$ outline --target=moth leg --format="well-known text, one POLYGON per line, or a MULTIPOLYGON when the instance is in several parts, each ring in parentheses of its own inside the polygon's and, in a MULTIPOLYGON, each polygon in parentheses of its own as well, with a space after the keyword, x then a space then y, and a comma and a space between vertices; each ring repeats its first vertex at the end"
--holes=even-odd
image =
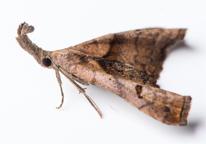
POLYGON ((62 72, 63 75, 68 78, 69 81, 78 89, 80 93, 84 94, 84 95, 89 102, 92 106, 97 112, 99 115, 101 119, 102 117, 102 113, 94 101, 85 93, 85 89, 80 86, 72 79, 73 77, 67 74, 67 76, 65 73, 63 69, 59 68, 60 72, 62 72))
MULTIPOLYGON (((84 92, 87 88, 83 88, 84 92)), ((82 91, 79 91, 79 95, 81 92, 82 91)))
POLYGON ((99 115, 101 119, 102 117, 102 113, 94 101, 85 93, 85 89, 81 88, 75 81, 69 78, 68 78, 73 85, 80 91, 81 94, 82 92, 92 106, 97 112, 99 115))
POLYGON ((76 75, 70 74, 73 80, 74 80, 83 85, 89 85, 89 83, 83 79, 80 78, 75 76, 76 75))
POLYGON ((56 76, 58 83, 60 87, 61 93, 62 98, 61 103, 59 107, 55 107, 58 109, 60 109, 62 107, 64 100, 64 96, 62 88, 61 84, 62 86, 62 84, 59 72, 58 70, 55 70, 56 74, 56 76))
MULTIPOLYGON (((88 85, 90 84, 86 81, 82 79, 78 78, 78 80, 76 79, 77 77, 67 72, 60 67, 58 68, 63 75, 71 81, 71 80, 76 81, 84 85, 88 85)), ((83 88, 80 86, 75 82, 76 83, 75 88, 76 86, 80 93, 82 92, 80 91, 84 91, 84 93, 86 88, 83 88)))

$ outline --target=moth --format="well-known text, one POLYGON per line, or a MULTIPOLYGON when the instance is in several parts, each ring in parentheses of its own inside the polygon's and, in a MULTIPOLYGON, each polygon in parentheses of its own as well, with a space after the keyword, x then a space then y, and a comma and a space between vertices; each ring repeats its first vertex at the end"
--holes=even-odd
POLYGON ((85 89, 77 84, 88 85, 90 84, 98 86, 114 93, 122 98, 138 109, 161 122, 171 125, 181 125, 179 126, 187 125, 188 121, 187 119, 191 104, 191 96, 182 96, 178 94, 160 89, 156 83, 162 70, 162 66, 167 54, 168 48, 179 41, 183 40, 187 29, 172 29, 154 28, 142 29, 106 35, 83 43, 60 50, 54 51, 46 51, 42 49, 35 44, 28 38, 27 34, 34 31, 34 27, 25 23, 20 24, 17 31, 18 36, 16 39, 20 46, 26 51, 33 56, 36 61, 43 67, 55 70, 57 80, 60 87, 62 99, 60 106, 56 108, 61 108, 64 100, 64 96, 62 88, 62 84, 60 74, 61 73, 83 94, 102 118, 102 114, 100 110, 93 100, 85 93, 85 89))

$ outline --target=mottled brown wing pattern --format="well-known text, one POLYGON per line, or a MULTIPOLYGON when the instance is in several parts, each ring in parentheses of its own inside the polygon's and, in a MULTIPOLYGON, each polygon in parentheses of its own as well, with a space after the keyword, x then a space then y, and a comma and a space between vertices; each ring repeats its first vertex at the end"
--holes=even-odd
MULTIPOLYGON (((130 80, 137 83, 144 85, 159 87, 156 84, 156 79, 149 75, 147 73, 144 69, 140 70, 133 66, 129 64, 115 60, 107 59, 105 58, 88 55, 87 55, 83 52, 77 51, 79 50, 67 49, 63 49, 65 50, 55 51, 52 55, 52 60, 53 58, 55 62, 57 62, 59 66, 65 69, 72 74, 74 78, 77 77, 80 79, 84 79, 84 77, 80 78, 81 77, 74 74, 78 73, 73 71, 71 72, 71 67, 75 65, 75 68, 72 68, 72 69, 76 69, 77 66, 81 66, 83 70, 88 69, 91 71, 94 71, 104 73, 116 78, 121 78, 126 80, 130 80)), ((93 85, 95 83, 89 82, 93 85)), ((87 77, 86 74, 85 77, 87 77)))
POLYGON ((111 60, 114 60, 132 65, 137 69, 141 71, 145 71, 151 76, 156 79, 158 78, 160 73, 162 69, 162 65, 165 59, 166 55, 167 48, 179 41, 183 39, 186 31, 186 29, 169 29, 153 28, 148 29, 144 29, 138 30, 119 33, 113 34, 109 34, 74 46, 72 49, 78 50, 88 55, 111 60))
POLYGON ((82 52, 76 50, 68 49, 54 52, 51 54, 53 60, 59 64, 60 70, 63 69, 81 79, 83 79, 89 83, 103 88, 108 90, 118 95, 131 104, 145 113, 160 121, 164 123, 175 125, 187 125, 187 118, 190 107, 191 97, 189 96, 183 96, 154 87, 150 77, 147 76, 144 71, 140 71, 132 67, 118 61, 86 55, 82 52))
POLYGON ((191 104, 191 96, 183 96, 157 88, 155 88, 157 79, 162 68, 162 64, 165 58, 167 48, 176 42, 183 39, 186 31, 185 29, 160 29, 156 28, 131 31, 108 35, 68 48, 62 50, 52 51, 52 52, 43 50, 32 42, 28 37, 27 34, 33 31, 34 27, 30 26, 26 23, 22 23, 17 30, 18 37, 16 38, 21 47, 35 58, 38 63, 43 67, 50 68, 55 70, 58 83, 60 87, 62 99, 59 109, 62 105, 64 100, 64 96, 62 88, 62 84, 59 72, 66 76, 69 80, 80 92, 84 94, 87 99, 102 118, 102 114, 98 107, 90 97, 86 94, 84 89, 79 86, 75 81, 85 85, 92 84, 108 90, 116 94, 140 110, 154 118, 164 123, 175 125, 187 125, 187 119, 191 104))

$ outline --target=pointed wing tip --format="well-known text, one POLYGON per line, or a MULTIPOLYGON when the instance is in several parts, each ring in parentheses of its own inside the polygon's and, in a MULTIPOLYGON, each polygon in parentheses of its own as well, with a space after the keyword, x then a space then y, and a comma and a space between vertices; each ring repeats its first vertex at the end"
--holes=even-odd
POLYGON ((186 28, 180 28, 182 29, 177 29, 178 31, 176 39, 178 41, 183 40, 186 34, 187 30, 186 28))
POLYGON ((191 106, 191 102, 192 98, 189 96, 185 96, 184 99, 184 103, 182 107, 182 109, 180 115, 180 126, 186 126, 188 123, 188 117, 191 106))

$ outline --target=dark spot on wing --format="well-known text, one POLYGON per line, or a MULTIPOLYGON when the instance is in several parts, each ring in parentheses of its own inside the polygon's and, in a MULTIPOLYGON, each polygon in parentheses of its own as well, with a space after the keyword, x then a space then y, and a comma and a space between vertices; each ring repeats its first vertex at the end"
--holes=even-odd
POLYGON ((141 95, 142 90, 142 86, 137 85, 136 87, 136 91, 138 96, 138 98, 142 99, 143 97, 141 95))
POLYGON ((164 108, 164 112, 170 113, 171 112, 169 107, 165 106, 164 108))

